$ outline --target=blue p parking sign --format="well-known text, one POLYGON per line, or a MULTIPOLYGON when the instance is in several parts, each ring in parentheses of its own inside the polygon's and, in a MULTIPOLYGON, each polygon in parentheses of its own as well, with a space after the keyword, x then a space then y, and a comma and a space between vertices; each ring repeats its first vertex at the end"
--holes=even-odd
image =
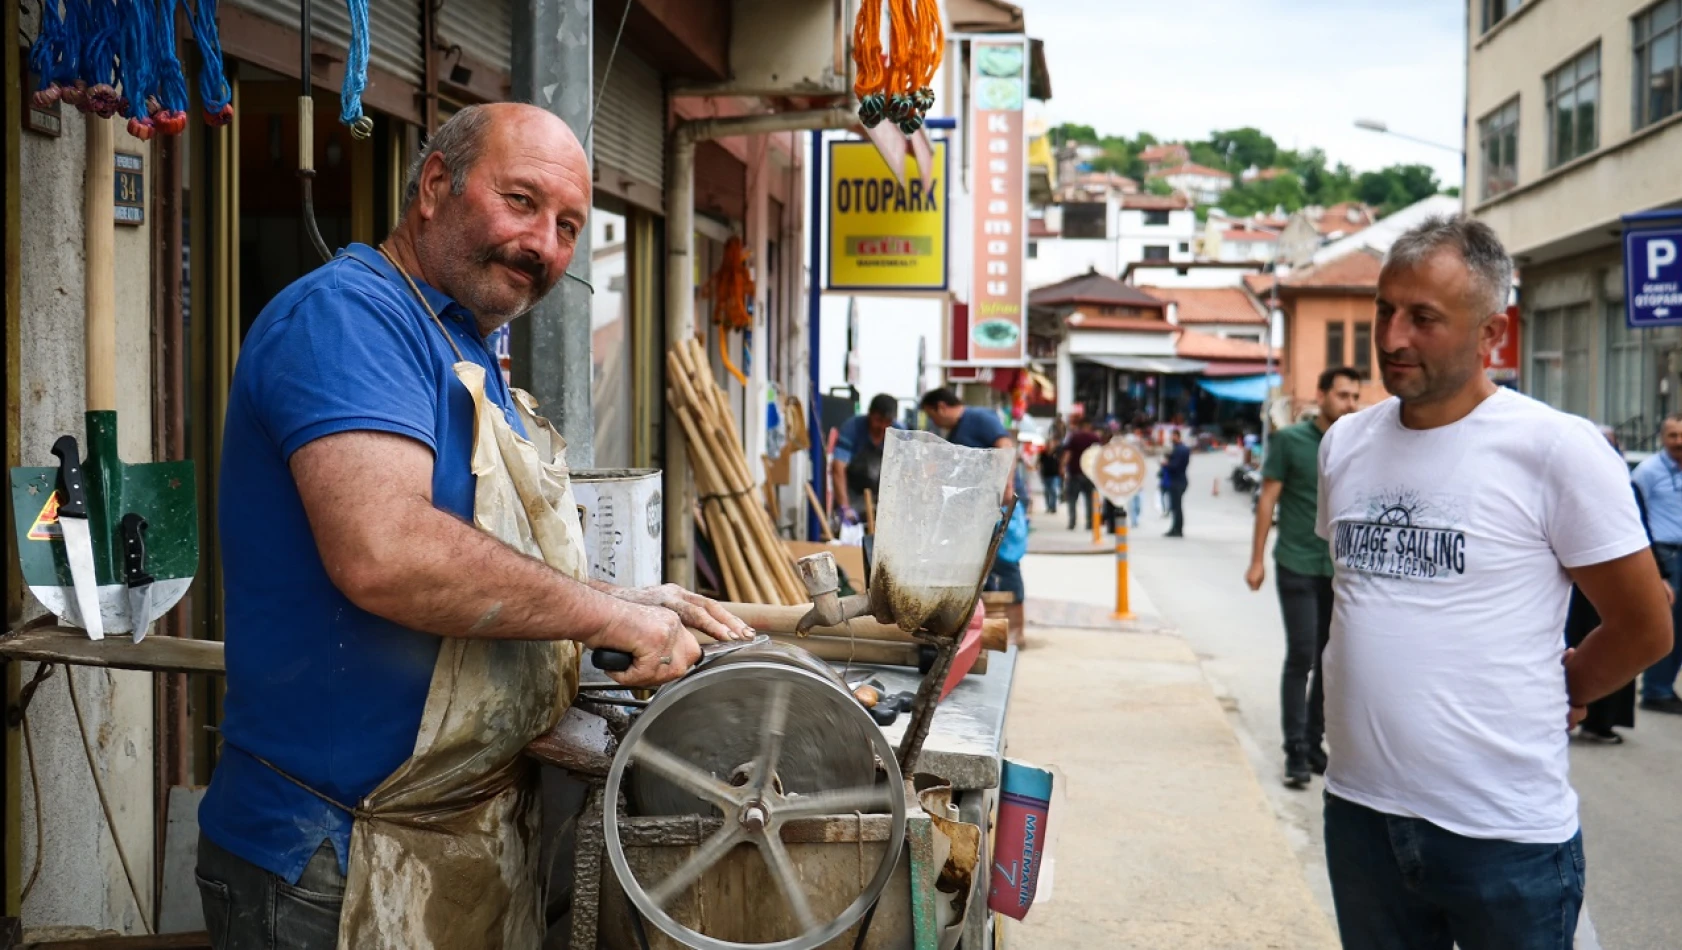
POLYGON ((1624 236, 1624 252, 1626 323, 1631 328, 1682 325, 1682 213, 1668 215, 1669 227, 1640 227, 1637 215, 1624 219, 1630 226, 1624 236))

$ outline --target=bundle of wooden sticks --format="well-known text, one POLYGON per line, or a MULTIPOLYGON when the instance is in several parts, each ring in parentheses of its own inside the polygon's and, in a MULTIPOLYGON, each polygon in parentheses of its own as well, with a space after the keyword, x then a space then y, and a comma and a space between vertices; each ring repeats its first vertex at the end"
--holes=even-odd
POLYGON ((677 343, 668 353, 668 399, 683 431, 701 504, 701 525, 714 549, 716 562, 727 596, 734 601, 779 605, 802 605, 810 602, 793 568, 793 561, 778 538, 772 517, 760 502, 736 430, 736 422, 722 388, 716 382, 701 342, 691 339, 677 343))

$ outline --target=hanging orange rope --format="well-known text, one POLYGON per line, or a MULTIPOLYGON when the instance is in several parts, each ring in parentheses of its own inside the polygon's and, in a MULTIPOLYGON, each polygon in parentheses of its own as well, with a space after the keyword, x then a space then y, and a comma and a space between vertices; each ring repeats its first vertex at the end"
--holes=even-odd
POLYGON ((889 17, 888 53, 884 56, 881 24, 882 0, 865 0, 856 19, 853 41, 855 72, 854 91, 859 100, 858 114, 865 127, 874 127, 885 118, 897 125, 904 134, 911 135, 921 128, 935 101, 931 83, 944 55, 944 31, 937 0, 886 0, 889 17))
POLYGON ((725 368, 745 387, 749 380, 730 358, 728 343, 729 331, 751 331, 753 320, 750 306, 756 292, 756 287, 748 261, 748 256, 739 237, 732 236, 726 244, 722 261, 717 271, 710 276, 702 292, 713 300, 713 320, 718 329, 719 347, 725 368))

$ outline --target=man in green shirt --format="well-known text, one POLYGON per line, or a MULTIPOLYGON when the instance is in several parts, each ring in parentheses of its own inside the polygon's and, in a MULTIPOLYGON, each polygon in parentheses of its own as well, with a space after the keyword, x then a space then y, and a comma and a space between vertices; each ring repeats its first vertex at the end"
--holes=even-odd
POLYGON ((1279 535, 1274 551, 1277 568, 1276 584, 1288 640, 1282 676, 1281 711, 1286 759, 1284 784, 1295 789, 1306 788, 1313 773, 1324 774, 1328 758, 1322 746, 1324 721, 1320 655, 1327 644, 1332 616, 1332 563, 1326 541, 1316 535, 1319 448, 1323 435, 1337 419, 1359 408, 1360 374, 1348 367, 1333 367, 1318 378, 1318 415, 1278 431, 1270 442, 1262 468, 1262 488, 1256 509, 1251 562, 1245 578, 1252 591, 1261 589, 1265 578, 1264 554, 1277 503, 1279 535))

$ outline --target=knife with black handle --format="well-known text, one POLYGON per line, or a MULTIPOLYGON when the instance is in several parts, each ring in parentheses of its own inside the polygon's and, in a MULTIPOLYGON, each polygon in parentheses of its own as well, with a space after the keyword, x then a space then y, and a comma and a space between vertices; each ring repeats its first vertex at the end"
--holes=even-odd
POLYGON ((101 640, 104 634, 97 580, 92 551, 85 479, 77 439, 65 434, 54 443, 51 453, 60 460, 60 491, 62 495, 57 514, 72 580, 79 618, 90 639, 101 640))
POLYGON ((147 555, 145 535, 149 526, 144 516, 131 512, 124 515, 119 524, 119 535, 122 544, 124 563, 124 580, 127 587, 127 606, 130 618, 132 641, 138 643, 145 637, 149 626, 154 578, 145 569, 147 555))

